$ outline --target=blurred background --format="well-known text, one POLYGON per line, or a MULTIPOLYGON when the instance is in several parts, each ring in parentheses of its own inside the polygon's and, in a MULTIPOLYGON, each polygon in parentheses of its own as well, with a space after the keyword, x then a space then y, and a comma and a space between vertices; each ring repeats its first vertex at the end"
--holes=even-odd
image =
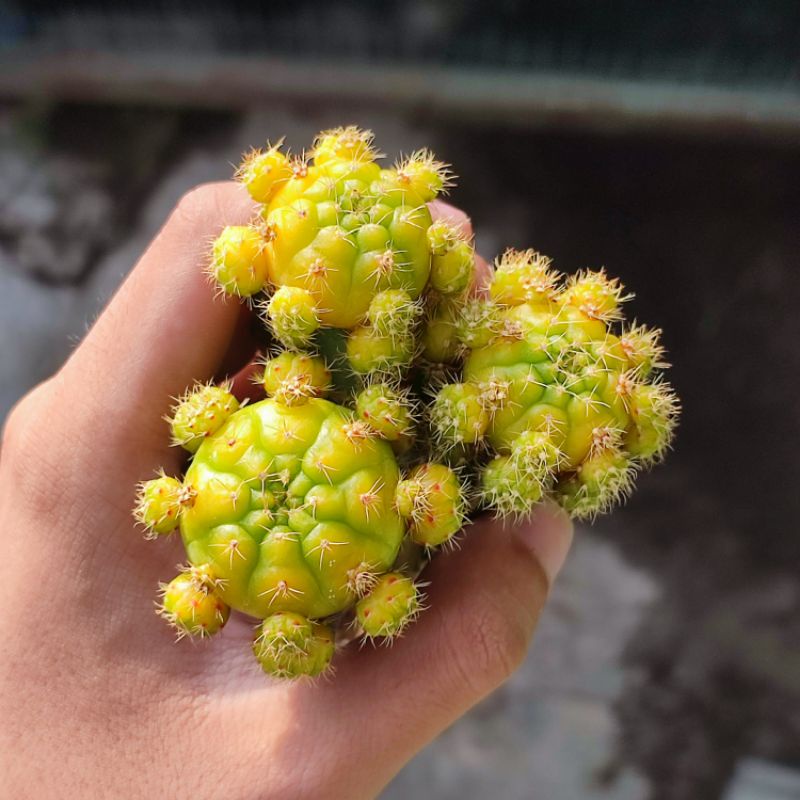
POLYGON ((529 658, 513 679, 410 763, 382 798, 541 800, 764 800, 800 798, 800 506, 797 446, 800 437, 800 6, 795 0, 646 2, 598 0, 342 2, 249 3, 244 0, 122 3, 52 2, 0 3, 0 341, 0 419, 25 391, 59 367, 184 191, 200 181, 227 178, 244 149, 284 135, 293 149, 307 146, 318 129, 351 122, 375 130, 380 148, 392 155, 428 145, 461 176, 451 198, 473 216, 480 251, 490 259, 506 246, 537 247, 566 271, 603 264, 637 294, 628 313, 663 328, 685 412, 673 456, 647 476, 626 508, 581 530, 529 658))

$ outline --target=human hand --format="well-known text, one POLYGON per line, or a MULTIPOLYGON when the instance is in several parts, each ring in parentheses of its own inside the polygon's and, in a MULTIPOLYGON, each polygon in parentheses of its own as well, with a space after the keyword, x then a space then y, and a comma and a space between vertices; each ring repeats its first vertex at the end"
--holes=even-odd
MULTIPOLYGON (((509 527, 483 517, 466 530, 461 549, 437 555, 425 573, 431 583, 427 611, 390 650, 348 647, 336 654, 334 679, 278 684, 263 676, 249 650, 253 624, 236 617, 211 641, 172 643, 170 630, 152 612, 155 587, 183 557, 176 537, 145 543, 130 517, 135 485, 161 465, 177 473, 183 456, 168 446, 168 429, 162 420, 170 401, 194 381, 218 377, 247 363, 253 353, 242 305, 217 298, 202 272, 209 240, 226 224, 245 224, 255 209, 236 183, 202 186, 186 195, 87 337, 59 373, 25 397, 8 418, 0 456, 0 599, 0 776, 6 797, 372 798, 418 750, 507 678, 524 656, 546 596, 570 546, 571 526, 565 514, 543 504, 527 523, 509 527)), ((470 225, 461 211, 434 202, 433 212, 470 225)), ((241 379, 236 390, 250 391, 241 379)))

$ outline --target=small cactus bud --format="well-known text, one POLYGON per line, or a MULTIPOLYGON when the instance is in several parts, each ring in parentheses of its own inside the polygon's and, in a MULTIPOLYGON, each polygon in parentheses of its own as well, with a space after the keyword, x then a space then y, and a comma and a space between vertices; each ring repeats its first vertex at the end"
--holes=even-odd
POLYGON ((167 418, 170 425, 174 444, 179 445, 194 454, 205 438, 213 436, 239 407, 239 403, 230 390, 230 385, 226 383, 219 386, 211 384, 198 384, 183 395, 173 407, 171 417, 167 418))
POLYGON ((570 514, 578 518, 593 518, 625 500, 633 488, 636 470, 629 458, 621 451, 611 448, 589 456, 578 468, 574 475, 562 481, 558 487, 558 500, 570 514))
POLYGON ((293 174, 287 158, 280 150, 280 144, 263 150, 253 150, 244 156, 243 161, 236 174, 236 178, 242 182, 253 200, 260 203, 267 203, 275 193, 293 174))
POLYGON ((429 463, 416 468, 409 477, 398 484, 395 503, 399 514, 409 520, 409 535, 415 543, 429 547, 435 547, 443 544, 452 538, 463 526, 465 519, 465 503, 460 483, 454 472, 449 467, 435 463, 429 463))
POLYGON ((628 366, 641 379, 647 378, 654 369, 664 369, 669 366, 665 359, 665 352, 660 343, 661 329, 650 329, 643 325, 634 325, 623 331, 619 338, 620 346, 628 360, 628 366))
POLYGON ((401 391, 384 382, 378 382, 370 385, 356 396, 356 410, 359 417, 384 439, 394 442, 410 435, 413 425, 413 420, 411 404, 407 392, 401 391))
POLYGON ((413 581, 399 573, 387 573, 379 578, 369 594, 359 600, 356 606, 356 618, 366 638, 391 638, 400 635, 404 628, 414 619, 421 609, 419 592, 413 581))
POLYGON ((193 505, 196 493, 191 486, 185 486, 177 479, 167 476, 162 472, 159 477, 139 484, 134 515, 137 521, 147 529, 147 538, 153 538, 173 532, 178 525, 182 510, 193 505))
POLYGON ((507 306, 513 306, 525 303, 536 304, 547 304, 557 296, 559 277, 558 273, 551 269, 551 259, 533 250, 518 251, 508 248, 496 262, 494 275, 490 287, 490 296, 496 303, 507 306))
POLYGON ((356 374, 367 375, 374 373, 396 372, 410 363, 414 355, 415 345, 413 334, 409 332, 405 337, 380 336, 375 329, 369 326, 361 326, 352 331, 348 337, 346 347, 349 364, 356 374))
POLYGON ((192 567, 177 576, 168 584, 162 586, 162 601, 157 612, 176 629, 179 639, 187 635, 203 637, 210 636, 222 629, 229 617, 230 609, 216 593, 215 582, 205 567, 192 567))
POLYGON ((412 300, 408 293, 402 290, 386 290, 377 293, 371 301, 367 314, 367 319, 370 324, 380 336, 387 336, 391 338, 407 338, 411 333, 413 324, 420 315, 421 307, 412 300))
POLYGON ((370 130, 362 130, 354 126, 336 128, 320 133, 315 140, 312 150, 312 154, 316 165, 323 166, 333 161, 341 161, 355 163, 374 161, 379 155, 372 147, 374 135, 370 130))
POLYGON ((432 256, 430 281, 433 288, 444 294, 457 294, 467 289, 473 281, 475 268, 475 259, 474 250, 471 244, 464 240, 456 242, 446 253, 432 256))
POLYGON ((448 384, 441 388, 435 398, 431 407, 430 416, 432 428, 437 439, 446 446, 455 446, 465 444, 475 444, 481 440, 486 432, 490 422, 490 415, 483 403, 480 390, 472 384, 448 384))
POLYGON ((253 643, 253 652, 263 671, 269 675, 279 678, 296 679, 304 676, 313 677, 320 675, 328 668, 335 649, 333 632, 328 626, 308 619, 300 614, 292 612, 280 612, 268 616, 259 627, 253 643))
POLYGON ((619 319, 620 315, 620 304, 629 299, 632 295, 624 295, 624 289, 618 279, 610 279, 602 269, 598 271, 589 270, 579 273, 572 279, 559 297, 559 301, 564 305, 573 306, 590 319, 607 322, 619 319))
POLYGON ((315 302, 313 297, 309 291, 294 286, 282 286, 274 293, 267 306, 267 312, 274 335, 287 347, 303 348, 309 344, 312 336, 319 326, 319 321, 315 302))
POLYGON ((543 495, 544 485, 531 471, 521 471, 515 459, 509 456, 498 456, 484 468, 480 491, 482 505, 487 508, 494 509, 499 516, 525 517, 530 514, 543 495))
POLYGON ((433 222, 428 229, 427 234, 429 246, 432 255, 443 255, 453 248, 455 244, 463 238, 460 229, 445 219, 440 219, 433 222))
POLYGON ((251 226, 227 226, 213 244, 211 263, 208 269, 210 275, 224 293, 231 295, 248 297, 262 290, 267 280, 269 260, 266 241, 258 230, 251 226))
POLYGON ((436 160, 432 153, 427 150, 421 150, 414 153, 396 166, 396 180, 399 187, 412 193, 424 203, 430 202, 451 185, 451 175, 447 165, 436 160))
POLYGON ((266 393, 285 405, 290 406, 303 405, 309 398, 324 396, 330 385, 331 374, 322 358, 285 351, 279 355, 266 361, 262 380, 266 393))
POLYGON ((647 464, 658 461, 663 458, 671 444, 680 406, 670 384, 663 382, 649 384, 636 384, 631 391, 629 398, 630 413, 633 423, 626 437, 626 450, 647 464))

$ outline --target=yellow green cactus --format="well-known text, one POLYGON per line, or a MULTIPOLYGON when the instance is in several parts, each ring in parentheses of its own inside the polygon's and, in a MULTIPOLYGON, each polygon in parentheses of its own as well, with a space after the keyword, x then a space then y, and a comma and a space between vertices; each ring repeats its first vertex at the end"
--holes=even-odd
POLYGON ((168 420, 171 427, 173 444, 179 445, 192 452, 196 451, 204 439, 212 435, 220 428, 231 412, 238 408, 238 401, 231 392, 229 383, 218 386, 211 384, 197 384, 178 399, 168 420))
POLYGON ((412 580, 400 573, 387 573, 378 580, 370 593, 358 602, 356 608, 356 617, 361 628, 369 639, 389 639, 399 635, 420 610, 420 599, 419 590, 412 580))
MULTIPOLYGON (((254 643, 254 653, 265 671, 277 677, 313 676, 325 670, 334 652, 334 634, 323 622, 366 602, 385 585, 380 576, 393 568, 409 524, 398 506, 399 466, 389 442, 409 433, 410 412, 402 392, 384 384, 369 386, 356 403, 362 414, 314 395, 328 376, 321 358, 285 353, 266 363, 264 383, 274 397, 233 410, 199 445, 182 481, 163 475, 141 484, 135 514, 151 536, 168 533, 178 525, 191 567, 165 587, 160 613, 183 635, 209 636, 223 627, 231 608, 262 621, 254 643), (314 391, 289 391, 287 384, 314 387, 314 391)), ((461 527, 463 508, 460 486, 448 468, 440 465, 434 484, 422 484, 416 496, 427 512, 412 524, 424 531, 428 547, 447 542, 461 527)), ((415 588, 401 606, 381 595, 374 600, 381 609, 388 601, 392 617, 380 630, 369 624, 363 631, 369 638, 393 636, 416 614, 419 607, 415 588)), ((189 393, 182 403, 196 405, 195 393, 189 393)))
POLYGON ((450 186, 448 167, 423 149, 389 167, 381 167, 371 132, 350 126, 320 133, 307 156, 283 152, 281 144, 248 154, 236 175, 260 207, 253 225, 225 227, 214 245, 210 272, 221 292, 250 298, 263 289, 268 297, 262 305, 272 334, 288 348, 313 350, 316 330, 335 329, 352 332, 346 352, 356 373, 365 375, 378 370, 389 371, 408 366, 416 352, 414 328, 423 310, 420 299, 429 294, 450 295, 464 292, 473 281, 474 257, 472 245, 457 228, 444 221, 433 222, 427 204, 450 186))
POLYGON ((622 317, 621 304, 627 298, 620 283, 600 270, 580 273, 564 283, 547 258, 534 251, 508 251, 498 260, 486 297, 473 299, 462 308, 461 318, 454 323, 464 354, 462 382, 442 386, 431 405, 430 418, 434 434, 446 453, 476 444, 496 455, 483 469, 479 489, 484 506, 503 514, 526 514, 545 494, 558 499, 574 516, 591 517, 612 507, 628 495, 638 469, 661 458, 670 445, 679 406, 671 387, 659 377, 665 365, 658 332, 640 326, 614 330, 622 317))
POLYGON ((267 279, 268 261, 267 247, 263 236, 256 228, 249 226, 228 226, 214 243, 211 262, 209 266, 208 273, 218 285, 221 292, 246 297, 252 296, 263 289, 267 279))
POLYGON ((398 511, 408 522, 408 536, 415 543, 431 548, 445 544, 461 529, 466 519, 466 504, 461 483, 453 470, 440 463, 426 463, 415 468, 397 487, 396 504, 398 511))
POLYGON ((657 330, 622 323, 623 287, 602 271, 584 272, 564 282, 546 257, 532 250, 503 253, 488 286, 476 287, 474 247, 458 227, 443 219, 433 221, 428 203, 449 186, 448 169, 426 151, 417 152, 390 168, 380 167, 370 133, 349 126, 319 134, 308 156, 291 156, 280 144, 247 154, 237 176, 259 207, 252 225, 225 227, 211 249, 208 272, 219 290, 263 311, 269 335, 257 380, 267 399, 240 404, 230 384, 196 384, 177 400, 168 418, 173 442, 192 454, 183 478, 160 474, 140 484, 134 514, 149 539, 179 530, 190 565, 163 588, 159 612, 183 636, 207 637, 221 630, 232 610, 257 620, 252 650, 261 669, 277 678, 315 677, 330 668, 339 632, 353 625, 365 640, 392 641, 423 608, 414 565, 452 543, 471 515, 483 507, 501 515, 526 516, 545 496, 556 499, 574 516, 591 517, 626 497, 639 470, 660 459, 668 449, 678 413, 678 400, 661 375, 666 365, 657 330))
POLYGON ((373 429, 382 437, 391 442, 397 442, 412 436, 414 425, 414 415, 413 402, 408 391, 384 382, 375 382, 364 389, 355 397, 355 406, 359 418, 373 429))
POLYGON ((310 399, 303 406, 288 406, 271 399, 249 405, 231 417, 217 435, 203 444, 183 479, 195 491, 195 503, 181 514, 181 532, 189 559, 193 564, 207 564, 221 582, 220 594, 228 604, 259 619, 277 611, 291 611, 313 618, 324 618, 346 609, 355 599, 347 581, 350 571, 365 566, 379 573, 388 570, 394 562, 403 534, 403 524, 392 503, 399 473, 391 448, 378 438, 364 434, 350 411, 323 399, 310 399))
POLYGON ((188 636, 206 637, 217 633, 227 622, 231 609, 222 599, 218 590, 220 585, 206 566, 197 567, 191 566, 167 584, 162 586, 162 601, 157 610, 174 628, 179 639, 188 636))
POLYGON ((267 617, 259 627, 253 643, 253 651, 256 659, 266 673, 274 677, 291 679, 303 676, 315 677, 328 669, 335 647, 334 633, 330 627, 308 619, 300 614, 289 612, 278 612, 267 617))
POLYGON ((265 361, 263 374, 261 380, 266 394, 286 405, 303 405, 309 398, 324 396, 330 388, 331 374, 323 359, 306 354, 283 351, 276 356, 265 361))
POLYGON ((166 475, 162 472, 159 477, 140 485, 134 512, 135 519, 146 529, 149 538, 172 533, 178 526, 183 508, 193 505, 195 494, 192 489, 174 478, 166 475))

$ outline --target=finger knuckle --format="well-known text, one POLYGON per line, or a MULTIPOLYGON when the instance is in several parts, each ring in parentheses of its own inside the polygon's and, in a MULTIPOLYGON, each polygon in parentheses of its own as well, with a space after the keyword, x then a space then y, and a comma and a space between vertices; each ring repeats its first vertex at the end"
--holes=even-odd
POLYGON ((185 192, 178 201, 174 213, 180 219, 190 224, 195 223, 206 218, 209 212, 216 202, 218 184, 211 182, 199 184, 185 192))
POLYGON ((9 414, 3 430, 0 448, 0 463, 4 476, 14 488, 16 502, 22 507, 38 508, 43 505, 43 499, 55 495, 53 487, 67 484, 66 478, 53 456, 52 414, 48 413, 51 380, 37 387, 19 401, 9 414))

